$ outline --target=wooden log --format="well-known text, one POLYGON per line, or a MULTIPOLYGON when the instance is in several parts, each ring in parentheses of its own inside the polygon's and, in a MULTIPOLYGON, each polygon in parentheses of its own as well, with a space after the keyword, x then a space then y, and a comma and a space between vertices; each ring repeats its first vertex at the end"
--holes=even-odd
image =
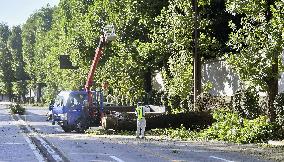
MULTIPOLYGON (((147 125, 146 129, 148 130, 158 128, 179 128, 182 124, 185 128, 193 130, 199 129, 203 129, 207 127, 212 124, 213 120, 213 118, 211 114, 207 112, 192 112, 188 113, 172 114, 146 113, 146 121, 147 125)), ((107 128, 109 129, 120 130, 136 130, 136 117, 134 113, 125 113, 122 117, 118 118, 114 117, 108 117, 111 118, 117 118, 115 119, 109 119, 109 123, 110 123, 107 128), (113 121, 115 121, 115 125, 114 123, 113 121)))

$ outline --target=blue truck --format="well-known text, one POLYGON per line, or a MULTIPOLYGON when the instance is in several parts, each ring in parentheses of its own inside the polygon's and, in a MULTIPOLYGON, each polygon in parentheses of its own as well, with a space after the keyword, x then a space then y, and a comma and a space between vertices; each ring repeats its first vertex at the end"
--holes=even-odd
MULTIPOLYGON (((51 112, 52 110, 51 116, 52 124, 58 123, 62 128, 65 132, 70 132, 74 130, 77 132, 84 132, 88 127, 92 126, 96 126, 100 125, 100 117, 96 115, 97 116, 90 116, 88 112, 89 112, 88 108, 89 108, 87 100, 88 99, 88 95, 86 91, 61 91, 57 96, 54 103, 51 112)), ((99 114, 103 111, 103 97, 102 92, 98 91, 91 91, 93 98, 93 103, 94 113, 99 114)))

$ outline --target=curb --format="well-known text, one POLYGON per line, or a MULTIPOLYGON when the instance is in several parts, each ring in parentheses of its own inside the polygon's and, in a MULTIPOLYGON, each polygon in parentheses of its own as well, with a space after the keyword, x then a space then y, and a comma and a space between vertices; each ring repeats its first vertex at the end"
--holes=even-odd
POLYGON ((275 146, 284 146, 284 141, 270 141, 272 140, 268 141, 268 144, 275 146))

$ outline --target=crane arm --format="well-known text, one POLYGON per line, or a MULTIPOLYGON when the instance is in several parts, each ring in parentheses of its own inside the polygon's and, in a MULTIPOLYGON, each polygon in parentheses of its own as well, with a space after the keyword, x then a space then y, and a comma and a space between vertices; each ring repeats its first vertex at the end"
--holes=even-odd
POLYGON ((87 92, 88 96, 88 102, 89 106, 91 106, 92 108, 93 103, 92 98, 91 87, 93 84, 93 80, 94 74, 96 70, 96 68, 101 57, 103 53, 103 49, 106 43, 105 38, 104 36, 101 36, 99 44, 96 50, 95 55, 93 59, 92 64, 89 71, 87 79, 85 86, 85 91, 87 92))
MULTIPOLYGON (((93 116, 95 112, 93 110, 93 98, 91 90, 91 88, 93 84, 93 78, 99 61, 102 56, 104 48, 108 42, 110 42, 116 39, 116 36, 115 31, 113 25, 107 25, 103 30, 103 35, 100 37, 100 41, 95 53, 90 70, 88 74, 87 80, 84 88, 87 93, 87 95, 88 109, 91 109, 89 110, 87 110, 87 115, 89 115, 93 116)), ((103 115, 102 113, 101 116, 103 115)))

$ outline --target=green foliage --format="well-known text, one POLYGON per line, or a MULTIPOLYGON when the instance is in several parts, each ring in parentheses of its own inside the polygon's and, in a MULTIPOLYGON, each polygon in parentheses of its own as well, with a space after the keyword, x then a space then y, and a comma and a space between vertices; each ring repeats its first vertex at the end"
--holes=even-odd
POLYGON ((213 88, 213 84, 209 81, 205 82, 207 83, 204 83, 202 87, 203 91, 203 92, 208 93, 209 93, 209 91, 213 88))
POLYGON ((250 86, 250 87, 236 91, 233 101, 233 105, 234 111, 238 113, 241 116, 245 118, 251 119, 255 119, 256 118, 261 114, 261 110, 259 104, 259 91, 257 91, 255 87, 250 86))
POLYGON ((14 76, 15 80, 14 81, 12 91, 13 89, 13 93, 16 97, 17 101, 25 100, 25 96, 27 93, 27 84, 26 80, 28 79, 28 76, 25 71, 25 62, 23 61, 22 44, 22 34, 21 27, 19 26, 14 26, 16 27, 12 27, 11 34, 9 37, 8 42, 8 47, 12 55, 13 60, 11 63, 12 68, 14 72, 14 76))
POLYGON ((104 55, 100 61, 94 78, 95 82, 94 89, 104 81, 108 81, 113 91, 113 96, 124 99, 120 104, 128 104, 134 102, 144 94, 143 85, 145 73, 149 66, 152 73, 155 70, 151 61, 154 56, 146 42, 150 39, 148 36, 154 16, 158 15, 159 11, 167 1, 152 2, 147 0, 140 3, 136 1, 96 1, 70 0, 61 0, 59 6, 55 8, 46 7, 35 13, 29 18, 23 28, 23 45, 24 57, 27 64, 26 70, 30 75, 32 79, 30 86, 35 87, 36 83, 45 82, 47 86, 44 90, 46 101, 60 90, 70 90, 81 89, 86 81, 87 73, 91 64, 101 31, 104 25, 109 24, 114 24, 118 35, 118 40, 107 47, 104 52, 104 55), (73 65, 78 66, 79 70, 65 70, 59 69, 59 65, 58 58, 60 54, 69 54, 73 65), (129 93, 131 88, 132 94, 129 93))
MULTIPOLYGON (((155 51, 157 56, 155 62, 162 67, 162 72, 165 83, 165 93, 170 101, 174 98, 180 98, 179 102, 184 103, 189 102, 189 99, 192 92, 193 80, 193 59, 192 55, 193 48, 194 14, 195 14, 192 9, 192 1, 184 0, 170 0, 168 6, 161 10, 161 14, 155 18, 156 25, 151 36, 155 51)), ((213 15, 213 10, 215 3, 207 1, 199 1, 200 18, 198 21, 198 28, 200 32, 199 43, 199 54, 204 58, 209 58, 216 57, 223 54, 220 50, 220 41, 215 36, 213 26, 217 24, 213 15), (214 21, 216 24, 213 25, 214 21)), ((178 109, 179 106, 175 107, 172 107, 171 110, 178 109)), ((169 106, 174 105, 169 102, 169 106)), ((223 30, 222 33, 226 33, 223 30)))
MULTIPOLYGON (((36 88, 37 83, 44 83, 47 74, 51 69, 49 60, 50 56, 48 56, 50 50, 52 50, 51 42, 56 41, 53 39, 49 39, 47 32, 51 30, 51 26, 53 22, 52 17, 53 12, 55 9, 48 6, 42 8, 38 11, 31 15, 23 26, 22 29, 22 42, 23 48, 22 46, 23 56, 18 60, 20 61, 22 60, 26 63, 21 66, 24 70, 29 76, 31 80, 29 82, 27 86, 30 88, 36 88)), ((21 74, 24 75, 24 73, 21 74)))
POLYGON ((252 120, 247 119, 240 117, 237 113, 233 113, 226 110, 218 110, 214 112, 213 117, 216 121, 216 122, 212 124, 209 128, 201 132, 201 136, 206 139, 212 139, 228 141, 239 143, 252 143, 265 142, 269 140, 270 139, 272 139, 277 135, 272 132, 276 130, 277 126, 271 123, 268 123, 268 118, 265 116, 259 116, 259 117, 252 120))
POLYGON ((195 131, 192 131, 187 129, 182 125, 181 124, 180 128, 172 129, 174 128, 157 129, 152 129, 148 131, 146 131, 146 135, 159 136, 167 137, 172 139, 187 140, 197 140, 201 139, 199 132, 195 131))
POLYGON ((199 138, 198 135, 198 133, 194 131, 187 130, 182 124, 180 127, 181 128, 174 129, 168 128, 170 129, 165 129, 165 130, 164 134, 173 139, 179 139, 184 140, 191 139, 195 139, 199 138))
POLYGON ((9 105, 9 108, 12 114, 16 114, 23 115, 25 112, 25 108, 21 105, 18 103, 14 104, 9 105))
POLYGON ((257 143, 266 142, 271 139, 275 139, 280 138, 282 133, 277 125, 268 122, 267 116, 260 116, 252 120, 246 119, 241 117, 236 113, 227 110, 222 109, 218 110, 214 110, 213 117, 215 119, 214 123, 206 129, 202 130, 188 130, 181 125, 181 127, 176 129, 169 128, 165 129, 155 129, 150 131, 149 134, 157 135, 162 136, 166 136, 174 139, 191 140, 217 140, 228 141, 238 143, 257 143))
POLYGON ((161 11, 161 15, 157 16, 155 20, 157 24, 157 26, 153 32, 152 36, 153 42, 157 48, 156 49, 158 56, 156 62, 163 65, 163 78, 165 78, 166 92, 169 98, 179 96, 184 101, 191 92, 192 78, 192 49, 191 45, 193 28, 192 29, 193 24, 192 17, 191 3, 186 1, 178 1, 174 0, 170 2, 169 6, 161 11), (176 10, 177 7, 180 10, 176 10))
POLYGON ((14 73, 12 68, 12 64, 13 58, 11 52, 8 47, 8 40, 11 33, 10 29, 9 28, 6 24, 0 23, 0 61, 1 59, 0 68, 0 82, 1 82, 3 86, 2 85, 1 91, 9 96, 9 99, 11 99, 12 95, 12 83, 14 80, 14 73))
POLYGON ((227 11, 233 15, 242 15, 241 22, 235 22, 231 21, 229 25, 233 31, 230 35, 228 45, 233 51, 227 57, 229 62, 239 75, 242 80, 251 82, 252 84, 260 86, 262 90, 266 91, 269 96, 269 102, 268 113, 271 121, 275 121, 275 109, 272 104, 277 93, 278 77, 281 71, 278 70, 280 65, 279 61, 280 57, 279 57, 283 50, 283 32, 284 20, 280 13, 283 12, 284 5, 282 0, 270 1, 243 1, 227 0, 226 5, 227 11))
POLYGON ((166 84, 168 87, 168 92, 170 96, 174 96, 176 95, 180 96, 183 100, 187 98, 187 95, 191 93, 190 88, 186 89, 184 88, 186 87, 193 84, 193 82, 192 77, 193 79, 192 71, 193 69, 191 65, 192 60, 190 58, 185 52, 184 54, 178 55, 173 55, 175 56, 169 58, 169 70, 171 71, 170 76, 174 77, 172 78, 174 79, 168 79, 166 80, 166 84))
MULTIPOLYGON (((104 81, 108 81, 113 91, 113 96, 119 99, 118 104, 132 104, 145 97, 145 86, 152 84, 144 78, 159 70, 162 74, 165 84, 165 92, 163 92, 167 98, 167 106, 171 107, 170 111, 174 113, 189 111, 193 82, 193 62, 192 53, 193 49, 194 13, 192 9, 192 1, 186 0, 165 0, 155 1, 151 0, 137 1, 123 0, 119 1, 91 0, 61 0, 57 7, 46 6, 32 14, 22 27, 13 27, 11 31, 6 24, 1 24, 0 37, 0 56, 1 60, 0 79, 0 92, 24 96, 27 88, 35 88, 38 83, 46 83, 44 90, 44 100, 49 101, 61 90, 72 90, 83 89, 86 78, 102 28, 105 24, 111 24, 115 26, 118 39, 107 46, 99 63, 94 79, 94 90, 104 81), (74 66, 78 66, 79 70, 63 70, 59 68, 58 56, 62 54, 69 54, 74 66), (32 79, 28 82, 24 82, 25 72, 32 79), (13 77, 23 82, 13 83, 13 77)), ((198 1, 199 13, 198 25, 199 37, 199 52, 203 59, 219 57, 223 55, 228 48, 225 43, 228 39, 228 33, 232 31, 228 44, 231 52, 228 56, 228 61, 240 75, 242 80, 248 80, 255 84, 260 85, 262 90, 267 90, 271 80, 275 79, 279 75, 271 71, 272 66, 276 64, 275 55, 283 49, 283 2, 278 0, 270 6, 263 1, 207 1, 198 1), (271 11, 273 15, 269 21, 266 17, 267 10, 271 11), (242 22, 235 21, 242 15, 242 22), (228 27, 228 20, 232 20, 228 27), (228 15, 227 11, 233 15, 228 15)), ((258 107, 254 104, 246 104, 248 107, 238 108, 239 111, 253 111, 258 107)), ((248 95, 239 102, 253 103, 254 96, 248 95)), ((256 117, 248 112, 242 112, 250 118, 256 117)), ((157 98, 152 100, 156 102, 158 97, 153 91, 149 93, 157 98)), ((204 88, 205 92, 210 88, 210 84, 204 88)), ((207 108, 199 108, 203 110, 207 108)))

